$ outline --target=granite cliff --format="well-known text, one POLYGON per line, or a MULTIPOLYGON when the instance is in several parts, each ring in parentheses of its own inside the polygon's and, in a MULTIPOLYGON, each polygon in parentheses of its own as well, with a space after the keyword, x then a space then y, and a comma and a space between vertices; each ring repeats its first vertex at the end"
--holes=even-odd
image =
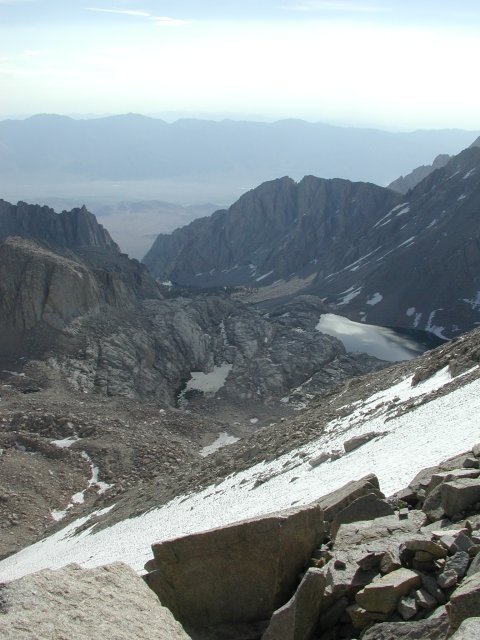
POLYGON ((207 218, 195 221, 168 236, 159 236, 144 261, 155 274, 189 286, 239 285, 260 290, 251 300, 264 301, 304 293, 313 294, 341 309, 340 313, 354 319, 382 325, 426 331, 446 339, 473 328, 479 320, 480 258, 476 218, 480 201, 480 149, 473 145, 430 174, 406 195, 369 184, 306 177, 298 184, 287 178, 264 184, 245 195, 227 211, 220 211, 207 218))

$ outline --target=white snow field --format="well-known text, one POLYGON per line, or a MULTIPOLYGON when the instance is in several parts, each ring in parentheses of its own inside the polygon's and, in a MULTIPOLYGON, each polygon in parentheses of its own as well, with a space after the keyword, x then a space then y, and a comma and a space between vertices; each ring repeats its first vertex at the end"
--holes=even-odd
POLYGON ((378 476, 382 490, 388 495, 406 486, 418 471, 469 449, 480 440, 480 378, 470 382, 446 395, 433 399, 398 417, 394 417, 398 403, 409 398, 414 402, 420 402, 428 394, 448 383, 452 379, 444 368, 412 389, 411 377, 350 407, 351 411, 346 417, 333 420, 316 440, 271 462, 258 464, 248 470, 231 475, 222 482, 195 493, 178 497, 165 505, 96 533, 90 529, 76 534, 75 529, 89 518, 82 518, 53 535, 0 562, 0 581, 8 581, 47 567, 57 568, 72 562, 91 567, 118 560, 126 562, 139 572, 151 556, 150 543, 215 527, 289 507, 296 504, 307 504, 350 481, 372 472, 378 476), (346 439, 371 431, 380 431, 384 434, 338 459, 312 467, 308 461, 322 452, 342 449, 346 439))

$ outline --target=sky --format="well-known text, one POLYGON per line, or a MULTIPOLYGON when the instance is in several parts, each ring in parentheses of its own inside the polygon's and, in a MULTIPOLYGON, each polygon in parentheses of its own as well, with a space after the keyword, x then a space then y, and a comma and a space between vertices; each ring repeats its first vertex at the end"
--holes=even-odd
POLYGON ((391 129, 448 128, 480 129, 480 90, 477 79, 477 65, 480 58, 480 3, 476 0, 211 0, 0 0, 0 117, 22 117, 38 113, 87 114, 142 113, 148 115, 175 114, 199 117, 227 117, 272 120, 288 118, 391 129))

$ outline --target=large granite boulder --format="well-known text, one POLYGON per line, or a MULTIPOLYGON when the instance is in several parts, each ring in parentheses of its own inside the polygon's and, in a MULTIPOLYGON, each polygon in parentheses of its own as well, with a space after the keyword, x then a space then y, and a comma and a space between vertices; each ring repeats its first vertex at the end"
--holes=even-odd
POLYGON ((170 612, 160 604, 155 596, 131 568, 120 563, 93 569, 83 569, 76 565, 70 565, 56 571, 44 570, 0 586, 0 637, 4 640, 91 640, 95 638, 122 640, 189 640, 189 637, 170 612))
POLYGON ((162 603, 169 607, 176 617, 188 626, 197 629, 223 624, 237 624, 269 619, 274 611, 286 603, 293 594, 298 583, 298 575, 311 556, 313 549, 322 542, 324 535, 323 515, 318 505, 313 504, 182 537, 152 545, 156 569, 145 576, 147 583, 158 595, 162 603))

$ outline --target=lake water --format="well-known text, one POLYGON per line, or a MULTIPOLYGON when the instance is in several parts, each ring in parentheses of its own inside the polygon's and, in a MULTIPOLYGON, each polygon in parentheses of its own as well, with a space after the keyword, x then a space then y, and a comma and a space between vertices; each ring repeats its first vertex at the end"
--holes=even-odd
POLYGON ((363 352, 386 361, 398 361, 411 359, 426 351, 427 346, 418 341, 392 329, 352 321, 344 317, 333 314, 323 314, 316 326, 317 330, 340 339, 348 352, 363 352))

